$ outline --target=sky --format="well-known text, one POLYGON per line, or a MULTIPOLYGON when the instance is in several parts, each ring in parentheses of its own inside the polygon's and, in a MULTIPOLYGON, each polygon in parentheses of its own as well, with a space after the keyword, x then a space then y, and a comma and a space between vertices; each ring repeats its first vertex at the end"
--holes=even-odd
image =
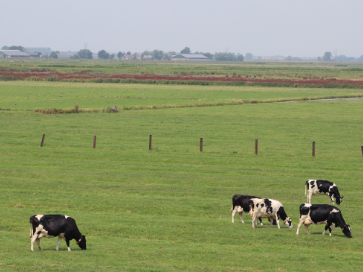
POLYGON ((17 0, 15 1, 1 1, 0 32, 0 46, 20 45, 24 47, 49 47, 54 51, 78 51, 85 48, 95 53, 101 50, 105 50, 110 53, 151 51, 157 49, 166 52, 172 51, 179 52, 188 46, 192 52, 228 52, 244 54, 251 53, 255 56, 264 56, 321 57, 326 52, 331 52, 333 56, 342 55, 349 57, 359 57, 363 55, 363 15, 363 0, 186 0, 179 1, 171 0, 17 0))

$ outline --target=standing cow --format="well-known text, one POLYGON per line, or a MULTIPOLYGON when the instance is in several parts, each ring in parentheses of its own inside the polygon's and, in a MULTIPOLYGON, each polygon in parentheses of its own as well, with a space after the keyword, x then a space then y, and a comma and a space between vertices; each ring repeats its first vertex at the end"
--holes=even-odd
POLYGON ((305 225, 307 234, 310 235, 308 228, 311 224, 326 224, 323 234, 323 236, 328 228, 329 230, 329 236, 331 236, 331 230, 336 227, 340 227, 346 237, 352 238, 350 226, 346 224, 339 209, 333 206, 325 204, 300 204, 300 218, 297 229, 297 235, 299 235, 299 230, 303 223, 305 225))
POLYGON ((312 195, 319 194, 323 194, 327 195, 332 203, 334 204, 334 197, 336 200, 336 204, 338 204, 339 205, 342 201, 343 197, 340 197, 340 194, 338 188, 335 183, 325 180, 313 180, 311 179, 306 181, 305 186, 305 196, 307 196, 307 202, 311 204, 311 199, 312 195))
POLYGON ((264 199, 252 198, 250 201, 250 214, 252 217, 252 228, 255 228, 257 225, 257 218, 260 217, 265 218, 269 218, 271 223, 271 228, 273 225, 273 220, 276 220, 279 229, 280 229, 280 225, 279 221, 280 217, 284 222, 287 227, 292 228, 293 226, 291 218, 287 216, 286 212, 284 210, 283 205, 279 201, 271 199, 264 199))
MULTIPOLYGON (((238 212, 242 223, 244 223, 243 217, 242 216, 243 212, 249 213, 250 209, 250 203, 249 203, 252 198, 258 198, 258 197, 246 195, 234 195, 232 198, 232 206, 231 210, 232 216, 232 223, 234 223, 234 219, 236 212, 238 212)), ((263 225, 261 218, 259 218, 260 224, 263 225)))
POLYGON ((71 251, 69 244, 69 240, 75 239, 78 245, 82 250, 86 250, 86 241, 85 236, 82 235, 79 230, 74 219, 66 215, 35 215, 30 218, 30 229, 31 247, 31 251, 34 251, 33 247, 35 241, 41 251, 40 240, 42 237, 51 238, 58 236, 58 241, 56 249, 58 252, 62 238, 65 240, 69 251, 71 251))

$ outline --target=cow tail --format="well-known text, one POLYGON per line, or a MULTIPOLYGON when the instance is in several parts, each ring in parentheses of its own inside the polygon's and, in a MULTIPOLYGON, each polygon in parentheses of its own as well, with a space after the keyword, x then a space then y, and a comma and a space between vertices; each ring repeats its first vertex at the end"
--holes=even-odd
POLYGON ((32 223, 30 221, 30 239, 32 236, 32 223))
POLYGON ((306 181, 305 188, 305 196, 307 196, 307 191, 308 181, 306 181))

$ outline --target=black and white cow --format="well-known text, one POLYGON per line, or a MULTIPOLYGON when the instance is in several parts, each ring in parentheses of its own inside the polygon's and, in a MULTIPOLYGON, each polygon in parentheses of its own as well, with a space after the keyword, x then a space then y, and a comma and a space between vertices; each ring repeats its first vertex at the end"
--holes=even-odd
POLYGON ((311 204, 311 199, 312 195, 319 194, 323 194, 327 195, 332 203, 334 204, 334 197, 336 200, 336 204, 338 204, 339 205, 342 201, 343 197, 340 197, 340 194, 338 188, 335 183, 325 180, 313 180, 311 179, 306 181, 305 186, 305 196, 307 196, 307 202, 311 204))
POLYGON ((58 252, 62 238, 65 240, 69 251, 71 251, 69 244, 69 240, 75 239, 78 245, 82 250, 86 250, 86 241, 85 236, 82 235, 79 230, 74 219, 66 215, 35 215, 30 218, 30 229, 31 247, 31 251, 34 251, 34 242, 36 242, 41 251, 40 240, 42 237, 51 238, 58 236, 58 241, 56 249, 58 252))
POLYGON ((323 234, 323 236, 328 228, 330 237, 331 235, 331 230, 336 227, 340 227, 346 237, 352 238, 350 225, 346 224, 339 209, 333 206, 325 204, 312 204, 306 203, 308 204, 300 204, 300 218, 297 229, 297 234, 298 236, 300 227, 304 224, 306 228, 307 234, 310 234, 308 228, 312 224, 326 224, 323 234))
MULTIPOLYGON (((244 223, 243 217, 242 216, 243 212, 249 213, 250 209, 250 200, 253 198, 258 198, 258 197, 246 195, 234 195, 232 198, 232 206, 231 210, 232 216, 232 223, 234 223, 234 219, 236 212, 238 212, 242 223, 244 223)), ((263 225, 261 218, 259 218, 260 224, 263 225)))
POLYGON ((265 218, 269 218, 271 223, 271 228, 273 225, 273 220, 277 221, 278 228, 280 229, 280 225, 279 221, 280 217, 284 222, 287 227, 291 228, 293 227, 292 223, 291 218, 287 216, 286 212, 284 210, 283 205, 279 201, 271 199, 264 199, 252 198, 250 201, 250 214, 252 217, 252 228, 255 228, 257 225, 257 218, 260 217, 265 218))

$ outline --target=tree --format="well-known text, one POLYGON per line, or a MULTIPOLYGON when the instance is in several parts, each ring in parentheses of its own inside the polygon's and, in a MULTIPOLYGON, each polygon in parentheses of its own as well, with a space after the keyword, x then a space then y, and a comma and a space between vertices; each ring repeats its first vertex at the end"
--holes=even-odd
POLYGON ((120 51, 120 52, 117 53, 117 57, 120 59, 126 54, 124 53, 120 51))
POLYGON ((58 55, 59 51, 52 51, 49 56, 49 58, 58 58, 58 55))
POLYGON ((243 61, 244 59, 243 55, 241 54, 237 54, 237 61, 243 61))
POLYGON ((8 50, 8 45, 7 47, 6 45, 2 47, 1 50, 8 50))
POLYGON ((190 48, 189 47, 185 47, 183 50, 182 49, 180 53, 183 54, 190 54, 191 52, 190 48))
POLYGON ((356 59, 359 61, 363 61, 363 55, 361 55, 360 58, 356 59))
POLYGON ((106 50, 102 50, 98 52, 98 58, 101 59, 106 59, 110 58, 110 54, 105 51, 106 50))
POLYGON ((332 53, 330 52, 325 52, 323 57, 321 58, 325 61, 330 61, 332 56, 332 53))
POLYGON ((153 50, 152 55, 153 59, 161 60, 163 57, 163 51, 159 50, 155 50, 157 49, 153 50))
POLYGON ((237 59, 237 58, 233 53, 223 52, 218 52, 220 53, 215 53, 215 60, 218 61, 236 61, 237 59))
POLYGON ((248 60, 252 60, 253 59, 253 55, 250 53, 246 53, 245 59, 248 60))
POLYGON ((81 58, 84 59, 91 59, 93 58, 92 53, 90 50, 86 49, 83 49, 81 50, 76 54, 81 58))
POLYGON ((8 47, 8 50, 18 50, 24 52, 25 50, 25 48, 21 46, 12 46, 8 47))

